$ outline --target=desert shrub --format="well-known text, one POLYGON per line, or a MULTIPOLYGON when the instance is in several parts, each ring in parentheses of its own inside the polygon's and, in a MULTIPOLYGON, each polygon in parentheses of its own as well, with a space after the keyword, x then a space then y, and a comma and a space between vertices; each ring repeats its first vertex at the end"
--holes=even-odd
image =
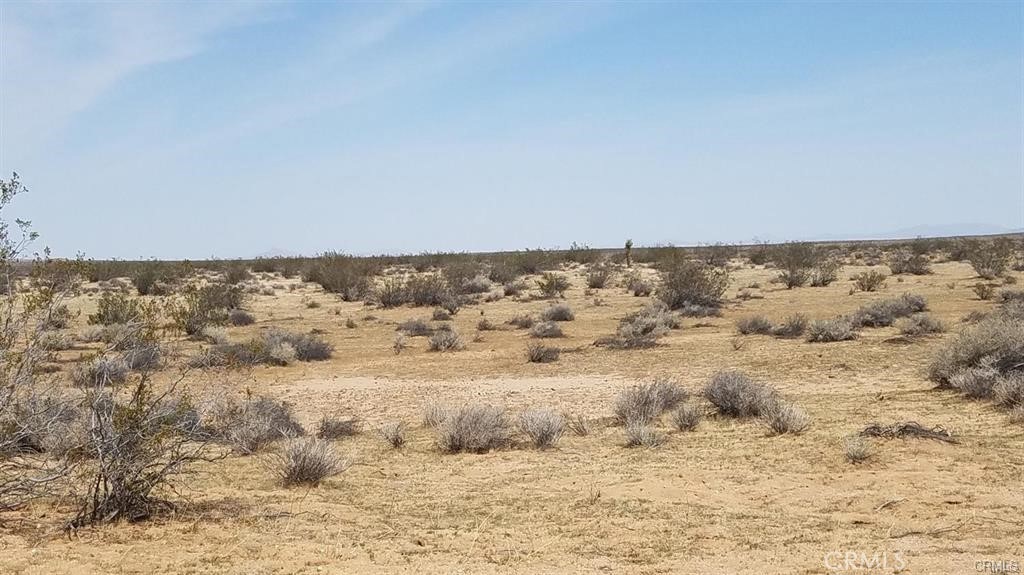
POLYGON ((230 343, 230 338, 226 329, 218 326, 209 326, 204 328, 201 335, 203 340, 216 345, 222 345, 230 343))
POLYGON ((428 350, 435 352, 460 351, 465 347, 458 332, 453 329, 450 330, 440 330, 434 333, 428 340, 428 350))
POLYGON ((499 329, 499 326, 496 325, 487 318, 483 318, 478 321, 477 326, 477 331, 494 331, 499 329))
POLYGON ((812 287, 824 287, 829 285, 837 279, 838 273, 842 266, 841 262, 832 258, 823 258, 815 263, 815 265, 809 270, 808 279, 812 287))
POLYGON ((169 303, 166 309, 176 328, 191 336, 200 335, 207 326, 214 325, 222 325, 227 323, 229 310, 240 307, 244 300, 244 293, 239 286, 229 286, 225 284, 208 284, 201 287, 189 286, 183 290, 180 298, 169 303))
POLYGON ((859 273, 853 277, 855 288, 864 292, 873 292, 883 287, 887 278, 884 273, 874 270, 859 273))
POLYGON ((574 313, 570 307, 566 304, 556 304, 550 306, 542 312, 540 316, 543 321, 573 321, 575 317, 574 313))
POLYGON ((994 279, 1002 275, 1006 272, 1010 259, 1013 254, 1013 242, 1008 238, 998 238, 994 240, 985 242, 971 239, 968 244, 967 257, 978 276, 984 279, 994 279))
POLYGON ((571 286, 568 278, 563 275, 552 272, 545 272, 539 280, 537 280, 537 285, 542 295, 546 297, 561 297, 571 286))
POLYGON ((671 418, 673 426, 680 431, 693 431, 699 424, 703 417, 703 411, 698 407, 688 403, 684 403, 677 408, 672 414, 671 418))
POLYGON ((397 420, 396 422, 389 422, 381 425, 378 431, 381 437, 394 449, 398 449, 405 445, 406 441, 405 433, 406 431, 406 424, 397 420))
POLYGON ((598 340, 597 344, 617 349, 638 349, 657 346, 657 340, 670 330, 680 328, 679 318, 664 303, 657 301, 634 313, 628 315, 621 320, 614 337, 598 340))
POLYGON ((651 295, 655 287, 651 282, 644 279, 637 270, 629 272, 624 278, 622 285, 629 291, 633 293, 634 297, 645 297, 651 295))
POLYGON ((1000 293, 1000 299, 1003 304, 1007 304, 1015 302, 1019 302, 1024 303, 1024 290, 1017 290, 1003 289, 1000 293))
POLYGON ((513 265, 506 259, 491 262, 488 272, 487 277, 490 281, 496 284, 506 285, 514 283, 517 279, 519 274, 513 265))
POLYGON ((972 286, 972 289, 979 299, 985 301, 991 300, 995 296, 996 286, 989 284, 979 283, 972 286))
POLYGON ((120 356, 123 361, 130 371, 147 371, 157 369, 161 367, 163 355, 163 351, 160 345, 155 342, 149 341, 130 348, 123 350, 120 356))
POLYGON ((844 317, 838 317, 833 319, 815 320, 810 323, 807 329, 807 341, 820 343, 845 341, 854 339, 856 336, 853 325, 849 319, 844 317))
POLYGON ((655 430, 647 425, 633 421, 625 426, 626 440, 625 446, 630 448, 635 447, 645 447, 652 448, 657 447, 664 443, 664 438, 655 430))
POLYGON ((452 317, 451 313, 444 309, 439 308, 432 311, 432 321, 451 321, 452 317))
POLYGON ((764 316, 759 315, 742 318, 736 321, 736 326, 737 330, 740 334, 747 335, 754 334, 767 335, 773 333, 773 326, 770 320, 764 316))
POLYGON ((635 385, 625 389, 617 396, 614 408, 614 414, 618 422, 622 424, 638 423, 644 425, 651 423, 664 412, 670 410, 688 398, 688 393, 678 384, 668 380, 657 380, 646 384, 635 385))
POLYGON ((560 355, 560 349, 552 346, 547 346, 540 343, 534 342, 527 345, 526 355, 528 362, 535 363, 549 363, 557 361, 560 355))
POLYGON ((445 453, 457 453, 461 452, 482 453, 507 446, 510 439, 509 423, 504 409, 487 405, 471 404, 462 407, 450 414, 437 428, 439 449, 445 453))
POLYGON ((316 435, 318 438, 330 440, 353 436, 359 434, 360 423, 358 419, 353 417, 348 418, 330 417, 325 416, 319 422, 316 435))
POLYGON ((282 343, 290 345, 294 350, 296 359, 300 361, 321 361, 330 359, 334 347, 314 334, 289 332, 275 328, 262 335, 267 349, 272 349, 282 343))
POLYGON ((556 338, 563 337, 564 333, 558 323, 551 321, 544 321, 533 325, 530 329, 530 336, 536 338, 556 338))
POLYGON ((917 336, 929 334, 941 333, 945 331, 945 326, 941 321, 926 313, 918 313, 905 318, 902 318, 896 322, 896 326, 902 335, 917 336))
POLYGON ((1018 408, 1024 405, 1024 372, 1016 371, 1000 376, 993 386, 992 394, 995 401, 1002 406, 1009 408, 1018 408))
POLYGON ((989 399, 993 397, 995 386, 1000 376, 1000 371, 991 365, 984 364, 976 366, 967 367, 954 372, 948 377, 947 385, 959 391, 969 398, 976 399, 989 399))
POLYGON ((860 463, 865 461, 870 458, 872 454, 871 445, 869 441, 860 435, 852 435, 844 439, 843 448, 846 459, 852 463, 860 463))
POLYGON ((810 426, 810 418, 804 410, 790 403, 781 401, 768 401, 762 415, 765 422, 774 434, 800 434, 810 426))
POLYGON ((524 282, 518 281, 512 281, 504 284, 503 287, 503 294, 509 297, 518 296, 529 287, 524 282))
POLYGON ((104 325, 125 324, 141 321, 153 316, 156 309, 137 298, 132 298, 120 293, 106 292, 99 299, 97 312, 88 316, 88 323, 104 325))
POLYGON ((275 440, 305 436, 305 429, 294 419, 290 406, 263 396, 247 396, 240 402, 230 398, 216 403, 210 408, 207 423, 212 437, 224 441, 236 451, 243 454, 250 454, 262 450, 275 440))
POLYGON ((390 277, 383 280, 376 290, 376 300, 382 307, 387 308, 399 307, 409 302, 409 295, 407 290, 406 283, 402 278, 390 277))
POLYGON ((129 370, 128 365, 122 357, 99 356, 83 364, 79 364, 72 370, 71 377, 74 384, 84 387, 99 387, 120 384, 126 380, 129 370))
POLYGON ((521 413, 518 422, 520 431, 529 437, 534 446, 539 449, 545 449, 555 446, 565 432, 565 421, 562 415, 548 409, 531 409, 521 413))
POLYGON ((41 349, 47 351, 64 351, 72 348, 74 343, 71 337, 66 334, 50 332, 45 332, 38 335, 36 341, 36 345, 41 349))
POLYGON ((233 309, 229 311, 228 318, 229 323, 234 326, 246 326, 255 323, 255 317, 250 313, 240 309, 233 309))
POLYGON ((744 374, 737 371, 723 371, 714 375, 703 390, 703 396, 723 415, 734 417, 755 417, 764 415, 771 406, 778 401, 775 391, 766 385, 754 381, 744 374))
POLYGON ((932 273, 929 259, 925 254, 928 252, 918 253, 905 249, 901 249, 891 254, 888 261, 888 265, 892 273, 898 275, 904 274, 919 275, 926 275, 932 273))
POLYGON ((398 324, 397 331, 400 331, 411 337, 428 336, 434 333, 434 329, 425 321, 421 319, 409 319, 398 324))
POLYGON ((340 473, 347 467, 347 463, 335 453, 332 446, 326 441, 315 438, 297 438, 289 441, 280 452, 276 454, 273 458, 277 475, 285 486, 302 485, 316 486, 325 479, 340 473))
POLYGON ((453 411, 449 406, 434 402, 430 402, 424 409, 423 414, 423 421, 426 426, 436 430, 448 420, 451 416, 453 411))
POLYGON ((950 385, 952 377, 965 369, 978 368, 982 369, 991 368, 1002 375, 1021 370, 1024 365, 1024 314, 1020 314, 1011 305, 994 311, 976 323, 967 325, 941 348, 933 360, 929 368, 929 377, 941 385, 950 385))
POLYGON ((534 317, 527 314, 522 314, 514 317, 507 321, 506 323, 520 329, 528 329, 534 326, 536 320, 534 317))
POLYGON ((38 323, 39 330, 58 330, 67 328, 76 315, 72 313, 66 305, 62 304, 54 304, 44 311, 38 323))
POLYGON ((445 277, 440 274, 433 273, 410 277, 406 283, 406 289, 408 293, 408 301, 416 306, 438 306, 446 309, 450 308, 455 300, 454 295, 445 277))
POLYGON ((408 348, 408 343, 405 334, 401 333, 397 333, 393 341, 392 350, 395 355, 400 355, 404 350, 408 348))
POLYGON ((590 266, 586 274, 586 284, 589 289, 600 289, 605 288, 610 281, 614 272, 613 268, 606 264, 590 266))
POLYGON ((235 263, 227 266, 224 270, 224 280, 226 284, 233 285, 238 284, 246 281, 252 278, 252 275, 248 268, 242 263, 235 263))
POLYGON ((771 258, 779 270, 779 279, 790 289, 804 285, 809 281, 812 270, 819 262, 821 258, 819 251, 813 244, 806 242, 789 242, 773 247, 771 253, 771 258))
POLYGON ((723 267, 727 265, 730 259, 734 258, 738 253, 739 249, 733 245, 719 242, 714 244, 709 244, 699 245, 694 248, 694 252, 697 259, 708 265, 718 267, 723 267))
POLYGON ((787 338, 795 338, 802 337, 807 329, 808 325, 808 319, 802 314, 796 313, 789 316, 781 323, 773 327, 772 332, 776 337, 787 338))
POLYGON ((922 296, 911 294, 903 294, 899 297, 872 301, 858 309, 851 318, 852 323, 859 327, 882 327, 891 326, 897 319, 906 317, 927 310, 927 300, 922 296))
POLYGON ((355 301, 369 294, 371 290, 370 278, 379 271, 379 265, 370 258, 360 258, 335 252, 327 252, 310 262, 303 274, 303 281, 319 284, 325 291, 338 294, 346 301, 355 301))
POLYGON ((478 275, 461 282, 459 292, 465 294, 477 294, 489 292, 492 286, 490 281, 486 276, 478 275))
POLYGON ((723 295, 728 286, 729 275, 726 270, 712 267, 702 263, 682 260, 670 263, 661 270, 661 283, 657 292, 658 298, 674 310, 695 306, 714 308, 720 306, 723 295))

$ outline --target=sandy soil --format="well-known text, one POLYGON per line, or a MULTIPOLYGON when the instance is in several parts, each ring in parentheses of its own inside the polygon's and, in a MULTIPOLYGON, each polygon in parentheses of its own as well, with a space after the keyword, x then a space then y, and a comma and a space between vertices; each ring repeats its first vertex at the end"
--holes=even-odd
MULTIPOLYGON (((565 298, 577 315, 557 344, 568 351, 554 364, 527 364, 523 351, 530 340, 523 330, 486 331, 473 341, 480 316, 499 324, 520 313, 541 311, 549 303, 503 300, 464 308, 453 321, 468 344, 460 353, 428 353, 425 338, 409 338, 410 348, 398 356, 391 351, 397 321, 431 315, 423 308, 380 310, 343 302, 310 286, 278 278, 262 280, 266 285, 281 284, 274 296, 254 296, 250 307, 260 322, 229 331, 240 340, 271 324, 295 330, 320 329, 336 348, 331 361, 201 375, 201 386, 238 390, 246 388, 287 400, 308 427, 327 413, 362 417, 365 433, 335 443, 353 467, 313 489, 285 489, 277 484, 263 456, 234 456, 201 466, 180 496, 178 513, 146 522, 84 529, 68 538, 59 531, 66 510, 60 501, 38 502, 0 525, 0 572, 5 573, 761 573, 975 573, 977 561, 1006 560, 1024 567, 1024 429, 988 403, 966 401, 950 392, 935 391, 923 371, 946 335, 904 341, 893 328, 865 329, 856 341, 826 344, 735 334, 735 319, 757 313, 777 319, 798 311, 817 319, 850 312, 869 300, 911 292, 927 296, 931 311, 955 330, 966 312, 990 308, 969 289, 977 281, 967 264, 942 263, 931 276, 891 278, 880 293, 850 293, 849 276, 866 268, 846 266, 832 287, 786 290, 770 283, 772 270, 746 268, 735 271, 723 317, 688 320, 653 350, 615 351, 591 345, 598 337, 612 334, 620 318, 648 302, 611 287, 586 296, 579 276, 565 298), (657 376, 670 376, 695 393, 719 369, 739 368, 776 387, 813 416, 811 429, 797 436, 770 436, 759 422, 709 418, 693 433, 674 432, 660 424, 669 441, 657 449, 625 449, 622 430, 608 421, 614 397, 625 386, 657 376), (424 406, 433 401, 455 404, 477 401, 506 406, 512 413, 527 407, 549 407, 598 419, 590 436, 566 435, 557 449, 541 452, 520 446, 483 455, 442 455, 421 419, 424 406), (960 444, 913 440, 876 440, 874 458, 858 466, 844 460, 841 439, 870 423, 912 420, 953 430, 960 444), (373 430, 392 419, 410 423, 409 445, 392 451, 373 430), (840 554, 847 551, 887 560, 884 567, 845 570, 840 554), (764 299, 735 300, 738 290, 747 289, 764 299)), ((84 296, 74 303, 88 313, 97 298, 84 296)), ((192 353, 196 344, 180 343, 182 353, 192 353)))

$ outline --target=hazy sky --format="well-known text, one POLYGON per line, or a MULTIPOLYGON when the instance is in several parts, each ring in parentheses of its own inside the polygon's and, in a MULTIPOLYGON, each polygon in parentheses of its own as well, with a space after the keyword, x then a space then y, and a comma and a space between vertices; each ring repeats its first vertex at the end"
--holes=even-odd
POLYGON ((56 253, 97 257, 248 257, 274 249, 307 254, 330 249, 359 253, 482 250, 567 246, 571 241, 615 247, 631 236, 638 245, 870 235, 919 226, 972 223, 1024 228, 1024 3, 770 3, 267 3, 33 3, 0 1, 0 174, 18 171, 30 191, 10 214, 30 218, 56 253))

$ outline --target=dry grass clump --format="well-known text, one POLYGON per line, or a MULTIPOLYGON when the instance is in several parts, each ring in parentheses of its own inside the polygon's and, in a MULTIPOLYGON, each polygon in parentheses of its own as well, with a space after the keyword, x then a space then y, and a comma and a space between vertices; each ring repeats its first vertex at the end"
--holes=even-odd
POLYGON ((851 340, 856 337, 853 325, 849 319, 844 317, 822 320, 815 320, 811 322, 807 329, 807 342, 835 342, 851 340))
POLYGON ((591 431, 591 422, 584 416, 580 414, 574 414, 570 415, 565 415, 566 425, 576 436, 587 436, 591 431))
POLYGON ((882 327, 891 326, 897 319, 927 310, 927 300, 922 296, 911 294, 904 294, 898 297, 873 301, 859 308, 853 315, 851 320, 856 327, 882 327))
POLYGON ((530 336, 536 338, 557 338, 564 337, 564 333, 558 323, 551 321, 544 321, 533 325, 530 329, 530 336))
POLYGON ((358 434, 360 429, 360 421, 355 417, 346 418, 328 417, 324 416, 319 422, 316 435, 318 438, 330 440, 353 436, 358 434))
POLYGON ((543 321, 556 321, 560 322, 565 321, 572 321, 575 319, 575 315, 571 308, 566 304, 556 304, 549 307, 542 312, 540 316, 543 321))
POLYGON ((380 426, 378 431, 381 437, 394 449, 398 449, 404 446, 406 442, 405 434, 407 427, 404 422, 396 421, 386 423, 380 426))
POLYGON ((850 462, 855 464, 864 462, 872 456, 872 452, 871 443, 863 437, 859 435, 853 435, 845 438, 843 442, 843 449, 846 459, 850 462))
POLYGON ((1013 409, 1018 409, 1024 406, 1024 372, 1016 371, 999 377, 993 386, 992 394, 995 401, 1002 406, 1013 409))
POLYGON ((647 425, 637 422, 626 423, 625 429, 626 439, 625 446, 630 448, 639 447, 656 448, 664 443, 664 437, 655 430, 647 425))
POLYGON ((518 422, 520 431, 529 437, 534 446, 539 449, 545 449, 555 446, 564 433, 566 425, 563 416, 549 409, 531 409, 521 413, 518 422))
POLYGON ((528 344, 526 354, 529 363, 549 363, 557 361, 560 355, 560 349, 556 347, 546 345, 536 342, 528 344))
POLYGON ((239 309, 233 309, 228 314, 228 320, 230 324, 237 327, 250 325, 255 323, 255 317, 249 312, 239 309))
POLYGON ((295 419, 288 405, 263 396, 248 396, 241 402, 230 399, 217 402, 209 409, 206 424, 212 436, 227 443, 236 451, 243 454, 250 454, 261 450, 274 441, 281 439, 297 437, 305 435, 305 430, 295 419))
POLYGON ((410 337, 428 336, 434 333, 434 329, 425 320, 419 319, 409 319, 398 324, 396 331, 402 332, 410 337))
POLYGON ((668 380, 657 380, 649 383, 635 385, 625 389, 617 396, 614 408, 614 415, 619 423, 628 425, 632 423, 647 425, 654 421, 664 412, 670 410, 688 398, 688 392, 676 383, 668 380))
POLYGON ((290 440, 279 453, 275 454, 272 459, 274 463, 277 474, 285 486, 305 485, 315 486, 325 479, 340 473, 348 467, 348 463, 336 454, 329 442, 316 438, 300 438, 290 440))
POLYGON ((773 333, 773 326, 771 322, 766 316, 759 315, 742 318, 736 321, 736 326, 737 330, 740 334, 747 335, 754 334, 767 335, 773 333))
POLYGON ((778 402, 777 393, 770 387, 754 381, 740 371, 723 371, 714 375, 703 390, 703 395, 717 410, 722 415, 741 418, 748 417, 757 417, 765 414, 767 409, 778 402))
POLYGON ((462 340, 458 332, 452 329, 446 330, 439 330, 430 337, 428 341, 428 350, 434 352, 441 352, 458 351, 464 349, 465 345, 462 340))
POLYGON ((447 309, 438 308, 433 310, 431 319, 434 321, 449 321, 452 319, 452 315, 447 309))
POLYGON ((70 374, 73 384, 83 387, 92 386, 107 386, 121 384, 126 380, 129 370, 127 362, 121 356, 99 356, 90 361, 76 365, 70 374))
POLYGON ((507 446, 510 440, 509 422, 503 408, 486 405, 472 404, 464 406, 453 412, 437 427, 438 445, 442 452, 451 454, 461 452, 482 453, 507 446))
POLYGON ((696 429, 703 417, 703 410, 697 406, 689 403, 684 403, 672 412, 671 419, 673 426, 680 431, 692 431, 696 429))
POLYGON ((884 273, 874 270, 870 270, 858 274, 852 278, 856 289, 865 292, 873 292, 881 289, 884 285, 887 277, 884 273))
POLYGON ((527 314, 522 314, 514 317, 507 321, 506 323, 520 329, 529 329, 535 325, 536 321, 534 317, 527 314))
POLYGON ((766 403, 762 418, 774 434, 800 434, 809 427, 811 420, 804 410, 793 404, 777 400, 766 403))
POLYGON ((875 424, 870 425, 860 432, 861 437, 877 437, 889 439, 900 438, 912 438, 931 439, 948 443, 958 443, 957 439, 952 436, 949 432, 941 427, 927 427, 912 421, 910 422, 899 422, 887 425, 875 424))
POLYGON ((808 327, 808 319, 802 314, 796 313, 789 316, 781 323, 772 327, 772 334, 777 337, 784 338, 798 338, 803 336, 808 327))
POLYGON ((448 420, 451 416, 453 411, 449 406, 431 402, 424 408, 423 417, 423 421, 426 426, 436 430, 448 420))
POLYGON ((477 322, 477 331, 494 331, 499 329, 499 327, 488 319, 487 318, 483 318, 477 322))
POLYGON ((941 321, 927 313, 918 313, 911 316, 901 319, 896 322, 896 326, 899 330, 901 334, 909 336, 917 336, 940 333, 946 331, 945 325, 941 321))

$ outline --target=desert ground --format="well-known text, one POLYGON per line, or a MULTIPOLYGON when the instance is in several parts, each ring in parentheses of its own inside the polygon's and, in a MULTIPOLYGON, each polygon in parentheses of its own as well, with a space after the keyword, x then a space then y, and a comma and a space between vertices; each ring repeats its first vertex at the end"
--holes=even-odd
MULTIPOLYGON (((968 262, 935 262, 932 274, 890 276, 879 292, 852 291, 850 277, 878 266, 845 265, 831 286, 789 289, 772 281, 779 271, 736 259, 720 317, 685 318, 649 349, 610 349, 593 343, 616 332, 620 319, 652 302, 653 296, 637 297, 613 281, 604 289, 587 289, 581 265, 563 268, 572 285, 559 301, 572 307, 576 319, 561 323, 565 337, 547 341, 563 350, 557 362, 527 362, 528 332, 505 324, 516 315, 542 312, 550 300, 508 297, 466 305, 450 320, 465 342, 463 351, 428 352, 426 337, 409 337, 402 353, 393 351, 397 323, 418 317, 430 322, 431 308, 403 306, 387 309, 342 299, 309 282, 258 272, 246 308, 257 318, 254 325, 226 328, 231 340, 246 340, 271 326, 319 334, 335 348, 330 360, 238 369, 214 368, 190 371, 187 385, 196 393, 255 393, 286 401, 308 431, 324 416, 357 417, 361 433, 331 441, 351 466, 314 487, 283 487, 265 454, 230 454, 195 466, 169 497, 175 510, 134 523, 118 522, 65 531, 69 503, 57 497, 36 500, 0 520, 0 572, 16 574, 73 573, 816 573, 844 572, 975 573, 981 561, 1024 561, 1024 428, 991 402, 970 400, 927 379, 927 365, 970 313, 988 311, 1000 304, 979 299, 972 288, 979 279, 968 262), (612 418, 616 395, 630 386, 664 377, 680 383, 700 406, 700 389, 721 370, 739 370, 773 387, 811 417, 803 433, 773 434, 760 420, 708 414, 692 432, 677 431, 664 416, 654 424, 665 442, 656 447, 625 447, 625 429, 612 418), (423 416, 428 405, 500 405, 513 418, 527 408, 548 408, 592 421, 588 435, 567 432, 552 449, 538 450, 517 432, 510 446, 481 453, 443 454, 423 416), (777 321, 798 311, 813 320, 852 313, 865 303, 905 293, 925 296, 930 314, 948 326, 946 333, 907 338, 892 327, 859 329, 857 339, 827 343, 737 333, 736 320, 757 314, 777 321), (958 443, 913 438, 871 439, 871 458, 852 464, 844 454, 844 439, 871 424, 908 421, 949 431, 958 443), (394 420, 408 424, 406 446, 394 450, 376 431, 394 420), (868 568, 842 564, 848 552, 886 561, 868 568), (489 319, 498 329, 477 332, 480 320, 489 319)), ((80 313, 69 332, 83 329, 100 296, 96 289, 69 302, 80 313)), ((205 344, 178 335, 167 340, 180 358, 196 354, 205 344)), ((82 344, 58 354, 63 372, 98 344, 82 344)), ((170 380, 179 371, 169 364, 156 377, 170 380)), ((1024 271, 1007 275, 1024 281, 1024 271)))

